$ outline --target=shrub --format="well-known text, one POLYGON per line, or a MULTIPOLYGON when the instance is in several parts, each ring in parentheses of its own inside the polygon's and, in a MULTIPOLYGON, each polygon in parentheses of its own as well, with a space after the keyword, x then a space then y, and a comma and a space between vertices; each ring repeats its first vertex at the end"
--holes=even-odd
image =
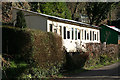
POLYGON ((89 57, 89 53, 85 52, 87 53, 82 52, 80 53, 76 52, 78 53, 71 53, 74 55, 66 54, 66 60, 65 69, 68 70, 73 70, 82 68, 85 64, 85 63, 88 59, 89 57))
MULTIPOLYGON (((54 75, 58 73, 59 73, 60 68, 61 68, 64 61, 64 56, 65 58, 62 48, 62 38, 56 34, 45 32, 43 32, 39 30, 33 30, 25 28, 25 29, 16 28, 10 27, 2 27, 3 31, 3 39, 2 37, 3 45, 3 54, 6 53, 12 56, 13 57, 12 59, 16 61, 23 61, 27 62, 30 66, 29 65, 27 72, 26 69, 23 73, 27 75, 28 74, 29 74, 33 77, 37 76, 38 77, 37 75, 41 76, 41 77, 45 75, 43 74, 44 72, 46 76, 54 75), (42 74, 39 74, 40 73, 42 74)), ((24 77, 26 76, 21 76, 24 77)))
POLYGON ((26 23, 24 13, 22 11, 18 11, 17 13, 17 17, 15 27, 24 28, 28 27, 26 25, 26 23))
POLYGON ((91 44, 87 44, 87 48, 90 55, 89 56, 89 60, 86 61, 84 67, 85 68, 87 69, 93 66, 93 67, 99 65, 104 65, 102 66, 110 64, 114 62, 118 61, 119 55, 118 57, 119 53, 119 45, 113 44, 103 45, 105 44, 97 44, 89 43, 91 44))
POLYGON ((25 29, 16 28, 12 27, 2 27, 2 52, 3 54, 6 53, 10 55, 15 59, 26 60, 31 56, 32 52, 32 42, 31 38, 32 36, 30 32, 31 31, 29 31, 25 29))

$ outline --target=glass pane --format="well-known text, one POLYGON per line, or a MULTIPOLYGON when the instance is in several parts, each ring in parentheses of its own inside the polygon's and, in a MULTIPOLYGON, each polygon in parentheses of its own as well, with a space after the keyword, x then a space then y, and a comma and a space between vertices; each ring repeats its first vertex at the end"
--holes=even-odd
POLYGON ((78 39, 80 39, 80 30, 78 33, 78 39))
POLYGON ((98 40, 98 31, 97 33, 97 42, 98 40))
POLYGON ((57 29, 54 29, 54 33, 57 33, 57 29))
POLYGON ((87 33, 87 40, 89 40, 89 33, 87 33))
POLYGON ((52 24, 49 24, 50 32, 52 32, 52 24))
POLYGON ((83 39, 83 29, 82 31, 82 41, 83 39))
POLYGON ((62 26, 60 26, 60 35, 62 35, 62 26))
POLYGON ((67 31, 67 38, 70 39, 70 31, 67 31))
POLYGON ((95 41, 96 39, 96 33, 95 35, 95 41))
POLYGON ((84 36, 85 34, 85 41, 86 39, 86 29, 85 32, 84 36))
POLYGON ((66 39, 66 27, 64 27, 64 39, 66 39))
POLYGON ((74 38, 74 29, 72 27, 72 41, 74 38))
POLYGON ((90 42, 92 39, 92 32, 90 30, 90 42))
POLYGON ((75 28, 75 40, 77 40, 77 28, 75 28))

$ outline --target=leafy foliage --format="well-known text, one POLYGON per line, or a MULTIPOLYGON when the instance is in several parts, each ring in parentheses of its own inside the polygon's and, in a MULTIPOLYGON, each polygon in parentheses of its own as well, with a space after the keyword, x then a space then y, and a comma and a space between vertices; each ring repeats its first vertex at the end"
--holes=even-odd
POLYGON ((120 55, 119 50, 120 45, 112 44, 106 44, 108 45, 100 44, 96 44, 88 43, 87 45, 87 49, 89 53, 89 58, 85 63, 84 68, 88 69, 92 69, 96 67, 105 66, 103 65, 113 64, 111 63, 115 62, 119 61, 119 53, 120 55))
POLYGON ((28 68, 28 64, 26 62, 22 62, 21 60, 21 62, 17 62, 13 60, 11 62, 9 59, 8 63, 9 61, 9 66, 6 66, 5 63, 2 63, 5 65, 1 66, 3 67, 2 75, 3 73, 2 78, 3 80, 10 79, 15 79, 16 80, 18 76, 19 77, 24 71, 25 70, 28 68), (16 73, 17 73, 17 74, 16 75, 16 73))
POLYGON ((29 2, 29 4, 31 7, 31 11, 33 11, 37 12, 38 8, 38 2, 29 2))
POLYGON ((15 27, 24 28, 28 27, 26 25, 26 23, 24 13, 22 11, 18 11, 17 13, 17 17, 15 27))
POLYGON ((12 3, 10 2, 2 2, 0 5, 2 4, 2 22, 7 23, 11 21, 12 17, 12 13, 11 9, 12 3))
MULTIPOLYGON (((12 56, 8 59, 13 61, 15 61, 10 63, 10 67, 3 71, 6 71, 8 76, 8 74, 9 72, 15 70, 11 76, 13 76, 17 73, 15 72, 19 72, 19 66, 18 68, 17 64, 20 66, 25 66, 25 68, 24 69, 20 71, 20 75, 16 75, 15 77, 19 77, 18 76, 22 78, 26 77, 29 78, 29 77, 33 78, 38 77, 36 78, 43 77, 57 75, 59 72, 61 68, 63 63, 64 63, 64 54, 62 50, 62 38, 56 34, 51 33, 43 32, 39 30, 33 30, 25 28, 25 29, 18 28, 12 27, 2 27, 3 35, 3 43, 2 47, 3 49, 3 53, 12 56), (24 62, 26 63, 19 64, 19 60, 20 62, 24 62), (27 64, 29 65, 26 65, 27 64)), ((2 56, 7 60, 8 57, 2 56)), ((11 78, 10 75, 9 77, 11 78)))
POLYGON ((22 2, 2 2, 0 5, 2 4, 2 22, 5 23, 12 23, 12 7, 15 7, 29 10, 30 8, 29 4, 27 3, 29 2, 24 1, 22 2))
POLYGON ((103 20, 107 18, 108 13, 111 9, 112 7, 111 6, 115 3, 111 3, 97 2, 88 2, 86 5, 86 9, 89 20, 90 20, 90 24, 92 25, 94 23, 97 25, 103 20))
POLYGON ((68 8, 67 9, 66 3, 62 2, 42 2, 36 3, 32 2, 29 4, 33 6, 34 7, 30 10, 41 12, 39 13, 42 13, 50 15, 64 18, 71 19, 71 13, 68 8))
POLYGON ((70 2, 65 3, 67 4, 67 6, 71 12, 72 18, 72 20, 78 20, 76 19, 81 18, 80 14, 85 14, 86 13, 85 10, 85 6, 86 2, 71 2, 73 3, 70 2))

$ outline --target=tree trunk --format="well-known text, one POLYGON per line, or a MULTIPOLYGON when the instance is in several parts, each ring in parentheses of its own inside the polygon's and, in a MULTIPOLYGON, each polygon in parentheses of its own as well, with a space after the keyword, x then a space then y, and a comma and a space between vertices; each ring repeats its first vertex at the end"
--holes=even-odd
POLYGON ((72 15, 72 19, 75 20, 75 13, 76 13, 79 2, 76 2, 74 11, 72 15))

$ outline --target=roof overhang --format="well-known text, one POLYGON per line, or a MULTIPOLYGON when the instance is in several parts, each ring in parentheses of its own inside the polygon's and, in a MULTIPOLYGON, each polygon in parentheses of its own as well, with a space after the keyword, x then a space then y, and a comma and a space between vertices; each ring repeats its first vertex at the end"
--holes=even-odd
MULTIPOLYGON (((36 15, 37 15, 41 16, 46 17, 51 20, 59 21, 60 22, 72 24, 80 26, 92 28, 96 29, 100 29, 100 27, 99 27, 85 23, 76 21, 74 20, 64 19, 59 17, 53 16, 48 15, 40 13, 27 10, 14 7, 12 8, 14 9, 21 10, 22 11, 32 13, 36 15)), ((28 15, 26 16, 31 16, 29 15, 28 15)))
POLYGON ((102 24, 105 26, 109 28, 114 30, 115 31, 119 32, 120 34, 120 29, 117 29, 119 28, 108 26, 110 25, 102 24))

